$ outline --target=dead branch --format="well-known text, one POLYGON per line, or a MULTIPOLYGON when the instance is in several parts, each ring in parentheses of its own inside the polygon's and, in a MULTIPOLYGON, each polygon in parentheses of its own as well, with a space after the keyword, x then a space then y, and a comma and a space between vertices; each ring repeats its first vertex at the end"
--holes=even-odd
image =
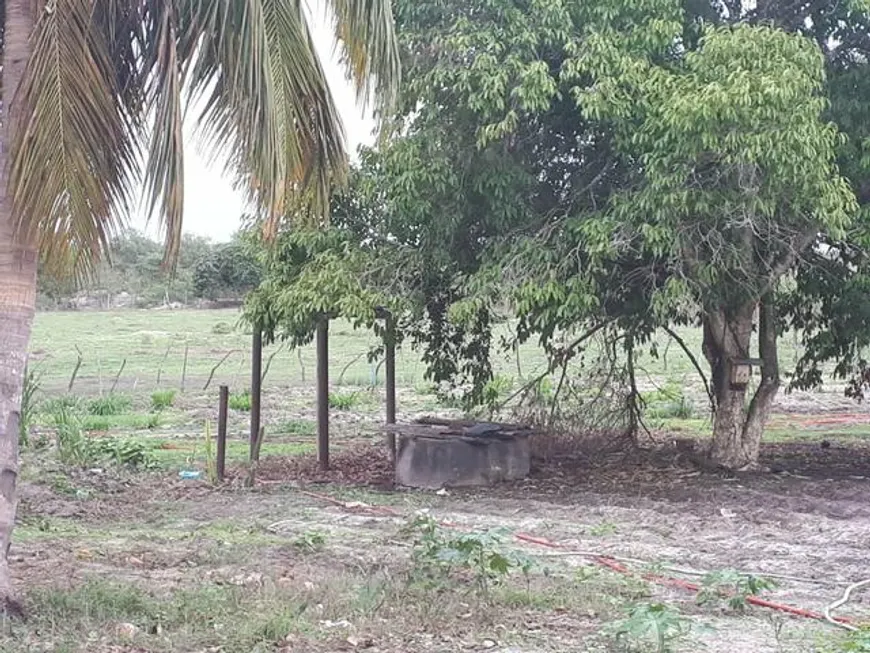
POLYGON ((122 373, 125 368, 127 362, 127 358, 124 358, 120 367, 113 381, 109 395, 114 393, 122 373))
POLYGON ((231 350, 225 354, 217 364, 213 366, 211 370, 207 380, 203 388, 203 391, 207 390, 213 378, 215 373, 220 366, 234 353, 238 352, 238 350, 231 350))
POLYGON ((690 350, 685 342, 674 330, 665 325, 664 330, 681 348, 687 356, 702 380, 709 400, 712 412, 716 411, 716 401, 707 377, 694 354, 690 350))
POLYGON ((83 356, 81 351, 76 344, 74 347, 77 353, 77 360, 72 373, 70 380, 68 384, 68 388, 67 392, 71 393, 78 373, 82 365, 83 361, 83 356))

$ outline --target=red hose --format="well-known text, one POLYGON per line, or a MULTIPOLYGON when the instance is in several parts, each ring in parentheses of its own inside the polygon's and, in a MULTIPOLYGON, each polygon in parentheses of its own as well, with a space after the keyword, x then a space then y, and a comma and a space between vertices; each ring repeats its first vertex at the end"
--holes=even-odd
MULTIPOLYGON (((745 600, 750 604, 775 610, 803 617, 819 620, 825 620, 824 615, 817 612, 785 604, 781 604, 754 596, 747 596, 745 600)), ((703 588, 695 583, 676 578, 647 573, 642 575, 643 578, 661 585, 677 587, 697 593, 703 588)), ((565 549, 565 545, 542 538, 524 533, 515 533, 516 539, 551 548, 565 549)), ((632 575, 632 571, 618 562, 603 555, 593 558, 597 563, 619 573, 626 575, 632 575)), ((855 624, 855 620, 844 617, 834 617, 835 621, 846 624, 855 624)))

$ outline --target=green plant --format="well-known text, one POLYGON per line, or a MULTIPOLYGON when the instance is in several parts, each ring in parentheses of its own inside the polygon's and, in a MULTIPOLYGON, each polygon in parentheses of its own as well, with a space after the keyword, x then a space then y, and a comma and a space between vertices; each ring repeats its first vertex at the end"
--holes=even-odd
POLYGON ((613 534, 617 532, 617 526, 611 522, 602 522, 589 528, 589 534, 593 536, 603 536, 613 534))
POLYGON ((204 447, 206 460, 206 472, 209 483, 213 485, 217 484, 218 480, 216 453, 214 449, 213 439, 211 435, 210 422, 206 419, 204 429, 204 437, 205 443, 204 447))
POLYGON ((317 531, 306 531, 295 538, 292 542, 293 547, 303 552, 310 553, 316 552, 322 549, 325 544, 325 536, 321 533, 317 531))
POLYGON ((102 460, 134 468, 147 469, 154 467, 155 462, 142 442, 134 439, 104 438, 90 438, 86 436, 82 417, 68 408, 61 408, 54 416, 55 431, 58 457, 65 464, 89 467, 102 460))
POLYGON ((251 410, 251 402, 252 400, 250 391, 245 391, 242 393, 237 393, 230 394, 228 401, 228 406, 233 410, 248 412, 251 410))
POLYGON ((361 396, 359 392, 341 393, 338 392, 334 393, 329 393, 328 402, 330 408, 338 410, 349 410, 361 403, 361 396))
POLYGON ((29 435, 35 412, 35 397, 41 386, 41 372, 38 372, 28 367, 25 371, 19 415, 19 441, 22 446, 27 446, 29 443, 29 435))
POLYGON ((660 603, 640 603, 631 607, 626 617, 610 624, 606 629, 607 633, 614 638, 616 645, 624 651, 667 653, 673 650, 672 646, 673 642, 687 636, 691 629, 691 623, 675 609, 660 603))
POLYGON ((92 460, 106 460, 135 469, 150 469, 156 466, 156 462, 149 453, 147 447, 139 440, 128 438, 100 438, 87 441, 87 445, 91 451, 92 460))
POLYGON ((532 559, 515 551, 507 550, 503 545, 505 529, 491 529, 487 531, 454 535, 441 527, 434 519, 427 515, 419 515, 412 520, 405 530, 412 540, 412 567, 411 580, 422 584, 428 588, 441 587, 448 583, 455 572, 471 574, 473 587, 482 598, 488 599, 491 586, 499 583, 514 570, 519 570, 527 577, 533 566, 532 559))
POLYGON ((837 643, 835 648, 824 649, 824 653, 870 653, 870 628, 863 628, 856 631, 850 632, 842 641, 837 643))
POLYGON ((39 409, 42 414, 53 415, 64 409, 71 409, 78 412, 82 409, 83 403, 83 399, 75 395, 64 395, 66 396, 57 397, 49 399, 40 404, 39 409))
POLYGON ((160 419, 160 413, 155 413, 139 414, 133 413, 133 414, 114 416, 88 415, 81 415, 79 419, 81 427, 84 431, 108 431, 113 428, 117 427, 134 430, 141 429, 146 429, 150 430, 155 428, 159 425, 160 419))
POLYGON ((691 419, 695 414, 694 402, 686 397, 681 384, 673 380, 668 380, 664 386, 652 392, 643 394, 643 401, 646 406, 646 414, 650 417, 656 419, 691 419))
POLYGON ((96 459, 95 451, 90 445, 82 427, 80 417, 69 408, 62 406, 54 415, 54 422, 58 457, 62 463, 83 466, 91 465, 96 459))
POLYGON ((278 432, 293 435, 314 435, 316 432, 316 425, 312 420, 296 419, 289 419, 282 423, 277 430, 278 432))
POLYGON ((153 411, 161 411, 169 408, 173 406, 176 394, 175 390, 169 389, 155 390, 151 395, 151 406, 153 411))
POLYGON ((482 402, 487 411, 492 415, 500 406, 501 402, 505 399, 512 388, 513 388, 514 382, 512 378, 501 374, 496 374, 486 383, 483 389, 482 402))
POLYGON ((233 329, 229 323, 221 321, 213 325, 211 329, 212 334, 219 335, 227 335, 232 333, 233 329))
POLYGON ((128 397, 124 395, 114 394, 109 394, 94 399, 88 402, 87 407, 87 414, 98 416, 110 416, 119 415, 128 411, 132 405, 132 400, 128 397))
POLYGON ((773 588, 777 585, 770 579, 742 573, 734 570, 719 570, 706 574, 702 580, 702 587, 695 598, 699 605, 715 604, 724 601, 728 608, 742 613, 748 606, 747 599, 752 596, 756 596, 762 592, 773 588))

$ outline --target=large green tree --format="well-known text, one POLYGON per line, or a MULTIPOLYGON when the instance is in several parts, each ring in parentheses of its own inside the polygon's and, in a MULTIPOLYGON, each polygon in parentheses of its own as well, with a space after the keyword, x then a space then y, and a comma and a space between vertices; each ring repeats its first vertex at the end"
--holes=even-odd
POLYGON ((445 375, 470 373, 475 388, 488 377, 489 329, 494 315, 506 309, 520 318, 517 338, 539 337, 556 364, 577 353, 585 334, 605 329, 617 335, 629 357, 662 330, 690 324, 704 330, 704 347, 692 356, 706 363, 714 420, 711 457, 729 468, 751 467, 757 460, 764 424, 781 381, 776 342, 784 327, 795 328, 808 346, 793 383, 818 383, 820 362, 836 357, 844 377, 859 370, 861 346, 868 333, 863 250, 867 242, 867 202, 868 10, 864 3, 760 2, 752 9, 728 1, 626 0, 482 0, 475 2, 414 3, 407 0, 395 5, 406 78, 401 97, 400 136, 382 149, 376 173, 390 235, 411 234, 429 262, 423 296, 429 313, 420 325, 433 360, 445 375), (754 387, 733 383, 731 369, 747 359, 761 359, 754 387))
MULTIPOLYGON (((123 222, 133 202, 131 192, 142 178, 150 208, 157 211, 166 234, 166 261, 173 263, 181 241, 184 154, 181 123, 187 105, 201 100, 197 128, 215 150, 226 154, 238 184, 261 210, 266 228, 273 229, 292 198, 304 198, 312 216, 322 218, 332 183, 342 177, 345 163, 340 122, 307 25, 303 2, 294 0, 53 0, 46 3, 6 0, 2 4, 2 152, 0 170, 0 338, 0 606, 10 606, 12 587, 7 558, 15 516, 18 467, 18 424, 24 369, 35 305, 37 268, 40 258, 47 269, 71 269, 88 274, 123 222)), ((384 0, 331 0, 328 5, 347 69, 362 97, 375 96, 380 110, 390 106, 398 80, 398 62, 390 3, 384 0)))

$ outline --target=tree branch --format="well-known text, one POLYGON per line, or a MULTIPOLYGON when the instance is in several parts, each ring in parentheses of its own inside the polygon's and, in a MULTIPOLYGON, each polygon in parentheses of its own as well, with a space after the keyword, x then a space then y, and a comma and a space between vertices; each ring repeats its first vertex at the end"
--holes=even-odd
POLYGON ((694 354, 690 351, 685 342, 676 332, 669 327, 665 325, 664 330, 681 348, 687 356, 702 380, 711 405, 711 409, 714 413, 716 409, 716 400, 707 377, 694 354))
POLYGON ((562 361, 566 361, 574 355, 576 349, 610 323, 610 321, 605 321, 594 326, 562 350, 562 357, 558 362, 550 361, 546 370, 522 386, 503 401, 495 409, 500 410, 518 396, 527 392, 533 387, 563 364, 562 361))

